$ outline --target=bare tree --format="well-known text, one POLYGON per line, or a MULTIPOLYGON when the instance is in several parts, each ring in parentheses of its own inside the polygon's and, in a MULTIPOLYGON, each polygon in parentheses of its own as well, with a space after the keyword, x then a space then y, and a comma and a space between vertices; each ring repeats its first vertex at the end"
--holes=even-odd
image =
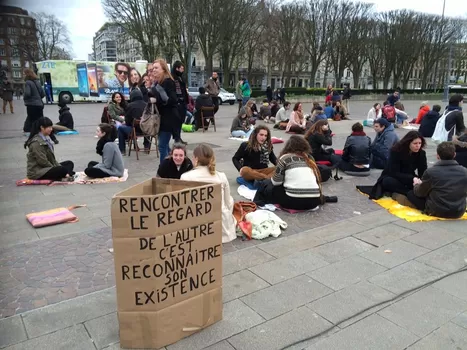
POLYGON ((146 0, 101 0, 104 11, 111 21, 121 25, 125 32, 141 44, 143 56, 146 60, 154 60, 161 52, 160 47, 160 43, 167 43, 165 32, 158 32, 160 20, 159 19, 160 13, 157 12, 158 1, 146 0))
POLYGON ((51 59, 59 53, 66 53, 67 58, 71 56, 67 50, 71 41, 69 35, 66 25, 53 14, 39 13, 33 13, 32 16, 36 21, 36 25, 38 45, 38 54, 40 60, 44 60, 51 59))
POLYGON ((368 21, 368 25, 370 31, 368 39, 366 43, 367 47, 365 53, 366 53, 372 78, 372 83, 373 89, 379 89, 379 80, 382 79, 385 68, 386 63, 385 56, 383 49, 384 45, 384 41, 382 33, 382 28, 385 27, 385 24, 378 20, 378 16, 376 19, 372 19, 368 21))

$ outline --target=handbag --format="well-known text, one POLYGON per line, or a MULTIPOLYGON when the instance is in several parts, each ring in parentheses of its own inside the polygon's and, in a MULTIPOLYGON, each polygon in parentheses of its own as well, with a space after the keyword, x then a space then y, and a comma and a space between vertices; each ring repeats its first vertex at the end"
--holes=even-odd
POLYGON ((160 127, 161 117, 157 107, 155 103, 148 103, 144 111, 140 121, 140 128, 144 135, 149 136, 157 136, 159 132, 160 127))
POLYGON ((64 223, 74 223, 79 221, 78 217, 70 211, 76 208, 84 207, 87 205, 78 205, 74 206, 71 206, 67 208, 62 207, 34 213, 27 214, 26 217, 29 222, 34 228, 38 228, 64 223))
POLYGON ((249 241, 252 237, 252 224, 245 219, 246 214, 250 212, 256 211, 257 206, 254 202, 244 201, 234 202, 233 215, 236 220, 238 226, 249 241))

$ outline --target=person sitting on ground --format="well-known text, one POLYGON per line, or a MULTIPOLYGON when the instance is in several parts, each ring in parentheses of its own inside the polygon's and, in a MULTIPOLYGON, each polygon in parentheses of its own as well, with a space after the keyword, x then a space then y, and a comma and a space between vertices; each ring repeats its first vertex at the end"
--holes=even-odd
POLYGON ((313 102, 311 112, 310 114, 313 115, 313 113, 316 109, 317 107, 321 107, 320 106, 319 102, 313 102))
POLYGON ((251 134, 248 141, 241 144, 232 159, 234 165, 240 173, 240 176, 245 180, 249 182, 256 180, 262 180, 270 178, 274 172, 274 167, 269 167, 269 162, 276 166, 277 160, 273 150, 273 145, 271 141, 271 133, 268 127, 261 125, 255 128, 251 134))
POLYGON ((311 113, 307 119, 312 120, 310 121, 315 121, 315 118, 318 113, 320 113, 321 115, 323 109, 318 102, 313 102, 313 107, 312 105, 311 113))
POLYGON ((452 141, 455 146, 455 148, 456 154, 454 159, 461 165, 466 168, 467 168, 467 128, 461 136, 453 136, 453 137, 452 141))
POLYGON ((348 114, 347 110, 345 107, 340 101, 336 101, 335 103, 334 110, 334 119, 337 120, 349 120, 351 119, 347 116, 348 114), (340 118, 338 117, 339 115, 340 117, 340 118))
POLYGON ((30 135, 24 145, 24 149, 28 148, 27 161, 27 178, 34 180, 47 180, 60 181, 63 179, 72 177, 75 173, 73 170, 74 166, 73 162, 69 161, 58 163, 54 154, 54 147, 50 135, 53 129, 53 123, 48 117, 41 117, 32 124, 30 135))
POLYGON ((423 149, 426 144, 425 140, 418 131, 411 130, 403 138, 392 147, 388 163, 378 180, 376 184, 372 189, 370 195, 370 199, 378 199, 387 193, 391 193, 394 199, 404 205, 407 194, 420 180, 427 168, 427 160, 425 151, 423 149))
POLYGON ((374 121, 381 118, 382 117, 382 113, 381 104, 379 103, 375 103, 371 109, 369 111, 367 116, 367 120, 370 121, 370 119, 373 124, 374 122, 374 121))
MULTIPOLYGON (((143 99, 142 92, 138 89, 134 89, 130 95, 130 103, 125 113, 125 122, 118 128, 118 132, 119 148, 122 154, 122 155, 126 155, 125 146, 126 148, 126 142, 128 137, 133 130, 133 124, 134 120, 138 120, 142 117, 146 104, 143 99)), ((149 152, 150 146, 150 142, 147 137, 144 137, 143 143, 145 152, 149 152)), ((138 125, 136 132, 138 133, 142 133, 138 125)))
POLYGON ((403 125, 405 121, 409 118, 408 114, 405 112, 405 108, 401 101, 396 101, 394 105, 395 110, 396 114, 396 127, 399 125, 403 125))
MULTIPOLYGON (((195 110, 194 114, 195 118, 195 130, 202 129, 201 112, 202 107, 214 108, 214 104, 211 97, 206 92, 205 87, 199 87, 199 95, 195 101, 195 110)), ((214 116, 213 111, 203 111, 204 120, 204 127, 206 131, 208 128, 210 123, 210 119, 214 116)))
POLYGON ((74 122, 73 117, 70 111, 70 108, 63 102, 59 102, 58 105, 60 107, 59 112, 59 122, 53 125, 53 130, 56 131, 70 131, 74 130, 74 122))
POLYGON ((327 118, 329 119, 333 119, 335 113, 333 108, 331 102, 327 101, 325 104, 324 112, 327 118))
POLYGON ((382 111, 382 118, 386 119, 388 122, 392 123, 396 123, 396 111, 395 107, 388 102, 389 101, 384 101, 382 111))
POLYGON ((462 217, 466 211, 467 187, 467 169, 463 167, 455 160, 456 153, 454 144, 450 142, 442 142, 437 147, 437 156, 438 162, 424 172, 421 179, 414 179, 414 188, 407 193, 407 200, 417 209, 428 215, 444 218, 456 219, 462 217))
POLYGON ((338 166, 341 160, 340 156, 334 154, 334 150, 330 149, 325 149, 324 146, 332 146, 332 141, 331 130, 329 129, 329 125, 327 119, 323 119, 325 120, 320 120, 315 123, 311 127, 306 133, 304 137, 310 145, 312 151, 312 155, 315 161, 326 161, 330 162, 334 166, 338 166))
POLYGON ((280 155, 273 177, 269 180, 264 181, 256 193, 253 201, 258 205, 273 204, 277 204, 284 208, 298 210, 304 210, 317 209, 320 205, 324 203, 321 186, 320 174, 317 165, 309 156, 311 152, 310 146, 303 137, 296 135, 292 135, 285 145, 280 155))
MULTIPOLYGON (((272 100, 270 105, 271 109, 271 118, 275 118, 277 113, 281 107, 278 103, 277 100, 272 100)), ((271 121, 273 120, 271 119, 270 119, 271 121)), ((274 121, 275 123, 275 120, 274 121)))
POLYGON ((371 139, 365 133, 362 124, 357 122, 352 127, 352 131, 351 135, 347 137, 343 152, 342 159, 339 165, 340 169, 345 172, 355 172, 362 173, 370 171, 370 157, 371 139))
POLYGON ((254 129, 253 125, 251 125, 248 117, 247 116, 245 108, 241 107, 239 114, 233 119, 231 129, 231 137, 245 138, 249 138, 254 129))
POLYGON ((186 146, 181 143, 174 143, 170 155, 166 159, 162 160, 160 164, 158 169, 157 176, 163 178, 180 179, 181 175, 193 169, 193 165, 191 160, 187 157, 186 150, 186 146))
POLYGON ((181 175, 181 180, 190 181, 197 181, 217 184, 221 184, 222 190, 222 243, 230 242, 236 238, 236 221, 233 215, 234 200, 231 196, 229 182, 225 174, 216 170, 214 153, 211 147, 202 143, 195 148, 193 152, 193 161, 194 169, 181 175))
POLYGON ((302 104, 299 102, 297 102, 294 107, 289 120, 286 128, 286 132, 289 132, 299 134, 304 134, 306 129, 306 120, 303 114, 302 109, 302 104))
POLYGON ((124 174, 124 163, 123 158, 116 143, 114 141, 118 135, 115 126, 105 123, 101 123, 98 127, 96 133, 99 139, 96 148, 96 153, 102 156, 102 162, 89 161, 88 167, 84 171, 87 176, 91 178, 104 178, 113 176, 116 177, 122 177, 124 174))
POLYGON ((466 128, 465 126, 463 114, 462 109, 463 100, 463 96, 459 94, 450 97, 449 104, 446 108, 445 113, 451 112, 446 116, 445 123, 445 127, 446 131, 449 131, 448 137, 447 141, 451 141, 454 135, 459 136, 463 134, 466 128))
POLYGON ((262 106, 260 108, 259 115, 260 119, 264 120, 267 122, 268 122, 271 116, 271 108, 267 99, 264 99, 263 102, 262 106))
POLYGON ((111 100, 108 105, 108 114, 110 118, 110 123, 115 124, 113 123, 119 122, 116 124, 121 125, 125 120, 125 111, 127 107, 127 104, 125 100, 123 95, 119 92, 114 92, 111 97, 111 100))
POLYGON ((439 112, 441 111, 441 106, 439 105, 434 105, 432 110, 427 113, 426 114, 422 119, 420 124, 419 131, 423 137, 427 138, 431 138, 432 137, 436 127, 436 125, 438 121, 441 116, 439 112))
POLYGON ((249 117, 250 123, 254 125, 259 116, 258 114, 256 105, 254 100, 253 99, 249 99, 246 103, 245 105, 245 109, 248 119, 249 117))
POLYGON ((275 128, 279 129, 281 123, 288 123, 289 121, 288 115, 288 111, 290 108, 290 102, 286 101, 285 101, 283 105, 277 112, 275 116, 275 123, 274 128, 275 128))
POLYGON ((399 141, 399 137, 394 130, 394 125, 384 118, 380 118, 375 121, 373 127, 377 134, 373 141, 371 145, 371 149, 370 168, 383 169, 386 167, 389 157, 391 148, 399 141))
POLYGON ((320 120, 327 120, 328 118, 323 109, 321 106, 319 106, 313 111, 312 122, 314 123, 320 120))
POLYGON ((425 115, 430 111, 430 107, 429 106, 428 101, 423 101, 425 102, 422 102, 417 116, 415 120, 413 121, 412 122, 416 124, 421 124, 422 121, 425 115))

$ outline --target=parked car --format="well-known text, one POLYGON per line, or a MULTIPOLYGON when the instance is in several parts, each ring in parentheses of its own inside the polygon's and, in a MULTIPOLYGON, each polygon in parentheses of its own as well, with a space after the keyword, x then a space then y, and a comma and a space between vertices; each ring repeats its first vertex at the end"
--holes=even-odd
POLYGON ((236 99, 235 94, 231 93, 226 90, 222 88, 220 88, 220 91, 218 96, 219 98, 219 104, 221 104, 227 102, 231 105, 233 105, 236 101, 236 99))

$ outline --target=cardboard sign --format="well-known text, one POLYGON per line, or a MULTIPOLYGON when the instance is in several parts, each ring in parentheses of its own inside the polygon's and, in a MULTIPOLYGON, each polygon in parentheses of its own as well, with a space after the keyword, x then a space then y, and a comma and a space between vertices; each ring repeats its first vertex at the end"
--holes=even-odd
POLYGON ((127 348, 158 348, 172 343, 222 319, 222 244, 221 185, 196 182, 157 178, 148 180, 114 196, 112 200, 112 227, 121 346, 127 348))

